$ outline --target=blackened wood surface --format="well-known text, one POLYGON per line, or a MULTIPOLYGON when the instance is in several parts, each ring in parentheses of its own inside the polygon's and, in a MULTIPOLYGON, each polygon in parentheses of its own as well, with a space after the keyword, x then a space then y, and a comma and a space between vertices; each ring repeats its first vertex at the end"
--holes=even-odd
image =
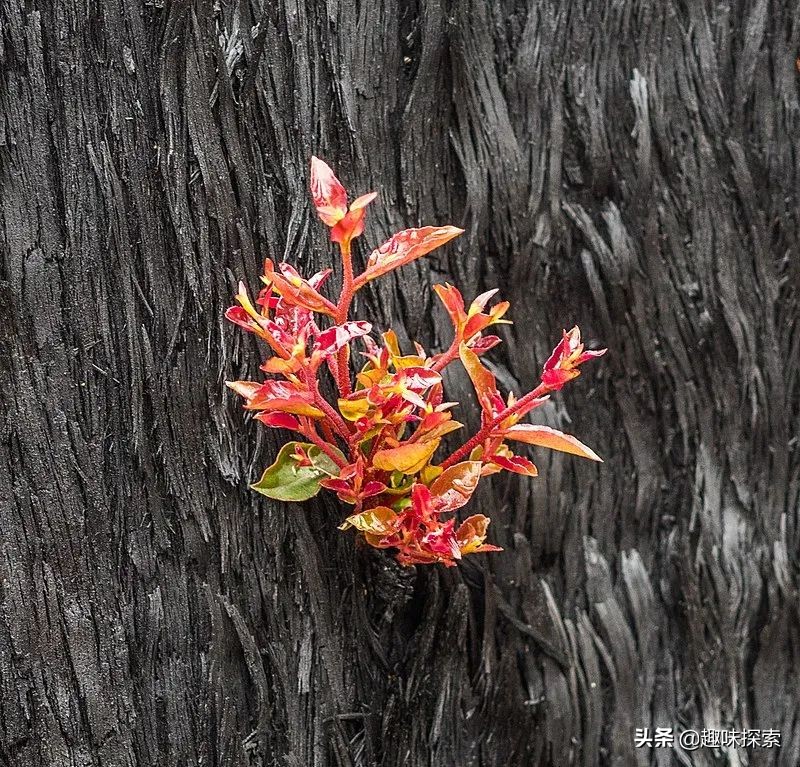
MULTIPOLYGON (((236 766, 785 765, 800 763, 799 492, 798 188, 800 6, 790 0, 656 2, 652 0, 309 1, 1 0, 0 22, 0 762, 8 767, 236 766), (464 225, 462 239, 363 296, 358 312, 436 350, 449 342, 447 323, 430 295, 432 281, 454 280, 470 295, 497 284, 512 302, 515 322, 494 360, 504 387, 529 387, 559 330, 577 321, 590 341, 612 349, 543 414, 549 424, 566 426, 607 458, 603 465, 539 454, 540 479, 487 483, 473 506, 493 517, 493 536, 507 551, 467 562, 458 570, 405 570, 334 529, 342 513, 330 499, 295 507, 267 503, 246 488, 275 452, 280 436, 248 423, 222 381, 257 373, 258 349, 220 319, 240 275, 255 285, 262 258, 287 259, 308 272, 331 257, 305 192, 310 153, 329 159, 353 192, 381 191, 364 239, 374 245, 398 228, 425 223, 464 225), (634 750, 633 729, 656 726, 781 729, 780 750, 634 750)), ((465 381, 452 376, 453 395, 469 398, 465 381)))

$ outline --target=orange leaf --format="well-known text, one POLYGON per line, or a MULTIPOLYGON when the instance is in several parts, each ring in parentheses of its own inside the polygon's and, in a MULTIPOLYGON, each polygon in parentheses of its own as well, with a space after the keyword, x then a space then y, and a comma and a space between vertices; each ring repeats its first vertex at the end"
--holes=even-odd
MULTIPOLYGON (((515 455, 506 444, 500 444, 493 452, 490 456, 483 457, 482 460, 487 461, 507 471, 528 476, 534 477, 538 475, 538 471, 535 465, 528 459, 523 456, 515 455)), ((484 465, 483 476, 494 472, 487 472, 484 465)))
POLYGON ((476 488, 481 475, 482 462, 478 461, 464 461, 448 468, 431 484, 430 489, 432 496, 440 498, 443 502, 443 507, 438 510, 444 512, 457 510, 466 504, 476 488))
POLYGON ((481 407, 487 411, 492 411, 492 395, 497 392, 496 380, 494 375, 482 365, 477 355, 462 342, 459 349, 459 355, 476 391, 481 407))
POLYGON ((244 409, 270 412, 277 411, 316 418, 323 418, 323 412, 313 404, 313 396, 311 392, 292 382, 270 379, 253 388, 251 382, 228 382, 227 386, 246 398, 247 402, 244 409))
POLYGON ((467 316, 464 309, 464 300, 459 290, 448 283, 434 285, 433 289, 442 302, 451 319, 456 330, 460 329, 466 320, 467 316))
POLYGON ((596 453, 573 436, 543 425, 519 424, 505 431, 503 437, 510 439, 567 453, 595 461, 602 462, 602 460, 596 453))
POLYGON ((442 437, 449 433, 462 428, 463 424, 452 419, 449 413, 440 411, 431 413, 425 416, 419 426, 415 435, 415 439, 423 438, 428 440, 442 437))
POLYGON ((225 381, 226 386, 247 400, 252 399, 260 388, 261 384, 257 382, 245 381, 225 381))
POLYGON ((456 538, 461 554, 464 555, 475 553, 495 551, 501 551, 501 548, 493 545, 484 543, 490 519, 479 513, 468 518, 461 524, 456 532, 456 538))
POLYGON ((377 197, 377 192, 372 192, 362 195, 354 200, 349 209, 351 212, 363 209, 377 197))
POLYGON ((373 465, 379 469, 386 471, 399 471, 405 474, 413 474, 421 470, 428 462, 438 447, 439 439, 427 442, 408 444, 395 448, 381 450, 376 453, 373 460, 373 465))
POLYGON ((244 283, 240 280, 238 287, 238 292, 235 297, 237 301, 247 313, 251 317, 257 321, 258 321, 262 318, 255 309, 250 300, 244 283))
POLYGON ((245 409, 251 410, 270 411, 276 411, 309 417, 317 419, 324 417, 324 412, 313 405, 296 399, 272 399, 249 406, 245 406, 245 409))

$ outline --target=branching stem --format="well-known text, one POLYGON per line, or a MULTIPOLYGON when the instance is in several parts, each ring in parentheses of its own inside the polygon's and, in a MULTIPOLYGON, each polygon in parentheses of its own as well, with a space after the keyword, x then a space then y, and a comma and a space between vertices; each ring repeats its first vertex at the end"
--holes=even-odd
POLYGON ((456 463, 487 439, 496 427, 508 418, 518 412, 536 399, 542 396, 550 390, 545 384, 540 384, 536 389, 524 396, 513 405, 506 408, 498 414, 488 423, 484 426, 469 440, 440 464, 445 469, 456 463))

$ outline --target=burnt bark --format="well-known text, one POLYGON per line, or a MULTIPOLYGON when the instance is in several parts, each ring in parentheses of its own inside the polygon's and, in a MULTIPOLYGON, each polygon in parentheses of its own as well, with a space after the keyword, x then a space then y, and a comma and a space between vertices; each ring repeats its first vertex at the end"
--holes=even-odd
MULTIPOLYGON (((0 18, 0 763, 8 767, 309 765, 785 765, 800 764, 800 517, 798 268, 800 6, 788 0, 724 2, 449 0, 359 2, 107 0, 2 0, 0 18), (405 569, 335 529, 343 511, 327 496, 301 506, 271 504, 246 488, 279 448, 280 436, 248 422, 222 381, 256 374, 260 351, 221 319, 241 276, 255 285, 263 257, 288 260, 309 273, 333 257, 306 197, 309 155, 327 158, 352 191, 381 191, 363 240, 374 245, 405 225, 453 223, 467 229, 459 241, 362 294, 357 313, 435 350, 449 343, 448 322, 432 299, 431 283, 452 280, 468 295, 499 285, 515 320, 493 358, 501 385, 519 392, 531 383, 560 329, 578 322, 589 342, 612 350, 542 413, 598 450, 604 465, 537 453, 539 479, 488 481, 471 507, 488 513, 502 554, 475 557, 457 570, 405 569), (635 749, 634 727, 781 729, 780 749, 635 749)), ((451 376, 451 398, 472 401, 464 379, 451 376)))

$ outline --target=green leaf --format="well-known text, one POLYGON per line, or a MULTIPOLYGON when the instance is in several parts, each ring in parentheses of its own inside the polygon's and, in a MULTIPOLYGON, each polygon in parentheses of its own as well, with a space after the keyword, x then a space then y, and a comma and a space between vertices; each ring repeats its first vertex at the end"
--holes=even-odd
POLYGON ((407 497, 402 497, 393 503, 391 507, 396 511, 399 512, 411 506, 412 502, 411 498, 407 497))
POLYGON ((274 463, 265 470, 260 480, 250 486, 254 490, 270 498, 283 501, 297 502, 306 500, 316 495, 320 488, 320 480, 329 476, 338 476, 339 469, 335 462, 317 447, 309 443, 289 442, 281 448, 274 463), (304 449, 312 464, 311 466, 299 466, 294 454, 298 446, 304 449))
MULTIPOLYGON (((323 451, 318 447, 314 445, 303 445, 314 467, 325 474, 331 477, 338 477, 341 471, 339 466, 323 451)), ((345 461, 345 457, 343 453, 333 446, 329 445, 330 449, 341 459, 345 461)))

